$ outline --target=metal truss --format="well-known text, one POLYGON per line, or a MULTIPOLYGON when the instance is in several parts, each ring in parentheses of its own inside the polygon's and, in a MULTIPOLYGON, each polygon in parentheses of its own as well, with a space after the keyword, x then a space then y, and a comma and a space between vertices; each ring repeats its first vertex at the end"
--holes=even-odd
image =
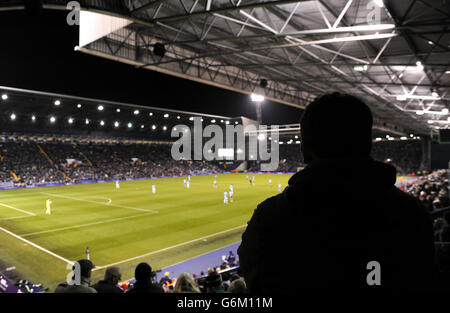
MULTIPOLYGON (((351 93, 364 99, 370 106, 375 115, 378 127, 390 132, 428 134, 430 130, 449 127, 450 123, 447 94, 450 83, 450 32, 450 7, 440 0, 384 0, 384 6, 380 7, 372 0, 325 0, 303 1, 237 0, 120 0, 113 1, 96 0, 80 0, 82 9, 129 19, 131 24, 83 47, 79 47, 79 51, 127 63, 132 65, 165 73, 244 93, 258 93, 274 101, 301 108, 318 95, 333 91, 351 93), (163 44, 166 51, 163 57, 153 54, 155 43, 163 44), (264 79, 266 86, 260 84, 264 79)), ((42 0, 45 8, 66 9, 67 0, 42 0)), ((21 1, 10 1, 12 7, 21 1)))

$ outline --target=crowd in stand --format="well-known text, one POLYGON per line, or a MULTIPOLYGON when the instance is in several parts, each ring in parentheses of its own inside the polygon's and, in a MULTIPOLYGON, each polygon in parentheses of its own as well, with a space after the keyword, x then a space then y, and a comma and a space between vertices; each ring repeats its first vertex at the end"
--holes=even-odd
POLYGON ((408 140, 392 141, 388 140, 386 141, 377 141, 373 142, 371 155, 376 160, 386 162, 396 167, 398 172, 404 174, 412 173, 417 171, 421 168, 422 158, 422 141, 418 140, 408 140))
POLYGON ((403 186, 402 189, 416 197, 430 212, 433 222, 433 227, 435 243, 435 248, 437 267, 441 273, 450 273, 450 213, 449 184, 449 171, 444 169, 435 171, 430 174, 411 181, 403 186))
MULTIPOLYGON (((30 142, 6 142, 0 144, 0 182, 13 182, 28 185, 32 184, 76 182, 88 180, 117 180, 171 176, 182 174, 191 175, 229 170, 215 162, 195 161, 174 161, 171 155, 171 145, 107 145, 103 144, 95 145, 79 145, 47 143, 41 144, 30 142)), ((378 160, 393 163, 401 173, 408 173, 418 170, 421 164, 421 142, 417 140, 406 141, 394 141, 376 142, 373 146, 372 156, 378 160)), ((304 166, 300 154, 300 147, 297 143, 280 145, 279 166, 277 172, 296 172, 304 166)), ((259 170, 259 164, 250 164, 249 170, 259 170)))
MULTIPOLYGON (((170 273, 166 272, 164 276, 158 281, 155 280, 156 274, 149 264, 144 262, 137 265, 135 269, 135 277, 131 282, 121 283, 122 275, 119 267, 113 266, 106 269, 104 279, 91 286, 91 271, 95 266, 90 260, 79 260, 80 275, 78 283, 74 284, 62 283, 57 286, 54 293, 127 293, 131 294, 138 293, 236 293, 240 294, 248 292, 244 279, 238 275, 239 262, 230 250, 230 254, 223 261, 221 265, 213 268, 209 268, 206 275, 202 272, 198 278, 195 274, 192 275, 186 272, 181 273, 178 277, 169 277, 170 273)), ((74 281, 78 278, 73 277, 74 281)))
POLYGON ((224 170, 218 163, 201 161, 175 161, 171 156, 171 145, 80 145, 74 146, 67 144, 59 144, 13 143, 0 143, 0 153, 1 157, 0 164, 1 171, 0 176, 0 182, 12 182, 27 185, 35 184, 77 182, 89 180, 117 180, 171 176, 176 176, 182 174, 192 175, 204 173, 220 172, 224 170))
POLYGON ((407 184, 402 188, 406 191, 410 193, 420 200, 423 205, 431 212, 450 206, 449 189, 448 171, 444 169, 444 170, 435 171, 428 175, 417 178, 417 182, 411 181, 411 184, 407 184))

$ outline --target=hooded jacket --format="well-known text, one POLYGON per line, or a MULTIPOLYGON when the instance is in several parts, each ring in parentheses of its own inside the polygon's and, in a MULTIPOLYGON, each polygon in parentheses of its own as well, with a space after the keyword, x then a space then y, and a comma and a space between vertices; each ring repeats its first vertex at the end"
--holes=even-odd
POLYGON ((396 171, 394 167, 368 158, 356 159, 317 159, 290 178, 288 187, 279 195, 269 198, 257 206, 242 237, 242 242, 238 250, 242 274, 245 279, 250 292, 267 293, 286 292, 293 288, 381 288, 373 284, 371 261, 378 261, 381 287, 422 289, 431 287, 434 273, 434 246, 432 224, 428 213, 418 200, 395 187, 396 171), (286 285, 288 277, 295 277, 295 282, 286 285))

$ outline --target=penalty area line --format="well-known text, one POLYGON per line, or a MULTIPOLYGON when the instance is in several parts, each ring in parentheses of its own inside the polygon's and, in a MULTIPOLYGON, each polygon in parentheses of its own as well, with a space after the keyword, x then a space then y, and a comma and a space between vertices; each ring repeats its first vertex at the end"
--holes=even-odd
POLYGON ((27 214, 31 216, 37 216, 35 215, 37 214, 33 213, 20 209, 17 208, 3 203, 0 203, 0 206, 6 207, 23 213, 27 214))
POLYGON ((63 198, 78 201, 92 203, 100 205, 102 205, 114 207, 129 209, 139 211, 155 213, 160 213, 157 210, 147 209, 138 208, 129 206, 115 204, 107 203, 100 202, 91 200, 83 199, 67 196, 49 193, 43 192, 40 194, 44 194, 49 196, 63 198))
POLYGON ((59 259, 69 264, 73 264, 74 262, 71 261, 46 249, 26 239, 25 239, 18 235, 11 232, 1 227, 0 226, 0 230, 22 241, 42 251, 59 259))
POLYGON ((188 241, 178 244, 154 251, 141 255, 113 263, 101 266, 95 267, 92 271, 100 270, 111 266, 115 266, 124 263, 138 259, 144 257, 156 254, 179 247, 190 244, 195 242, 200 241, 219 235, 235 230, 242 228, 247 226, 247 224, 243 225, 241 225, 233 228, 212 234, 199 238, 188 241))

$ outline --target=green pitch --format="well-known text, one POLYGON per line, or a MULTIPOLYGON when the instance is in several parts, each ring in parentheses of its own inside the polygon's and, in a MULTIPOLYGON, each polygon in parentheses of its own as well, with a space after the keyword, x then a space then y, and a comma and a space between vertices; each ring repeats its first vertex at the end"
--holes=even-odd
POLYGON ((107 183, 9 190, 0 190, 0 268, 13 265, 23 277, 35 282, 41 282, 52 291, 60 281, 64 281, 68 273, 66 260, 73 261, 86 257, 86 246, 91 250, 90 258, 97 267, 93 274, 93 282, 102 278, 106 266, 114 264, 121 268, 124 280, 134 277, 134 267, 141 262, 149 262, 154 269, 162 268, 201 254, 239 241, 246 224, 257 204, 266 198, 278 193, 278 184, 285 188, 290 175, 264 174, 255 175, 255 186, 246 181, 246 174, 218 174, 217 189, 213 187, 214 176, 191 176, 190 189, 186 188, 183 183, 184 177, 149 180, 120 182, 120 188, 116 189, 115 183, 107 183), (231 183, 234 187, 234 202, 223 204, 224 191, 228 191, 231 183), (49 197, 52 201, 52 215, 45 215, 45 202, 49 197), (152 185, 156 185, 156 194, 152 194, 152 185), (268 184, 272 178, 272 187, 268 184))

